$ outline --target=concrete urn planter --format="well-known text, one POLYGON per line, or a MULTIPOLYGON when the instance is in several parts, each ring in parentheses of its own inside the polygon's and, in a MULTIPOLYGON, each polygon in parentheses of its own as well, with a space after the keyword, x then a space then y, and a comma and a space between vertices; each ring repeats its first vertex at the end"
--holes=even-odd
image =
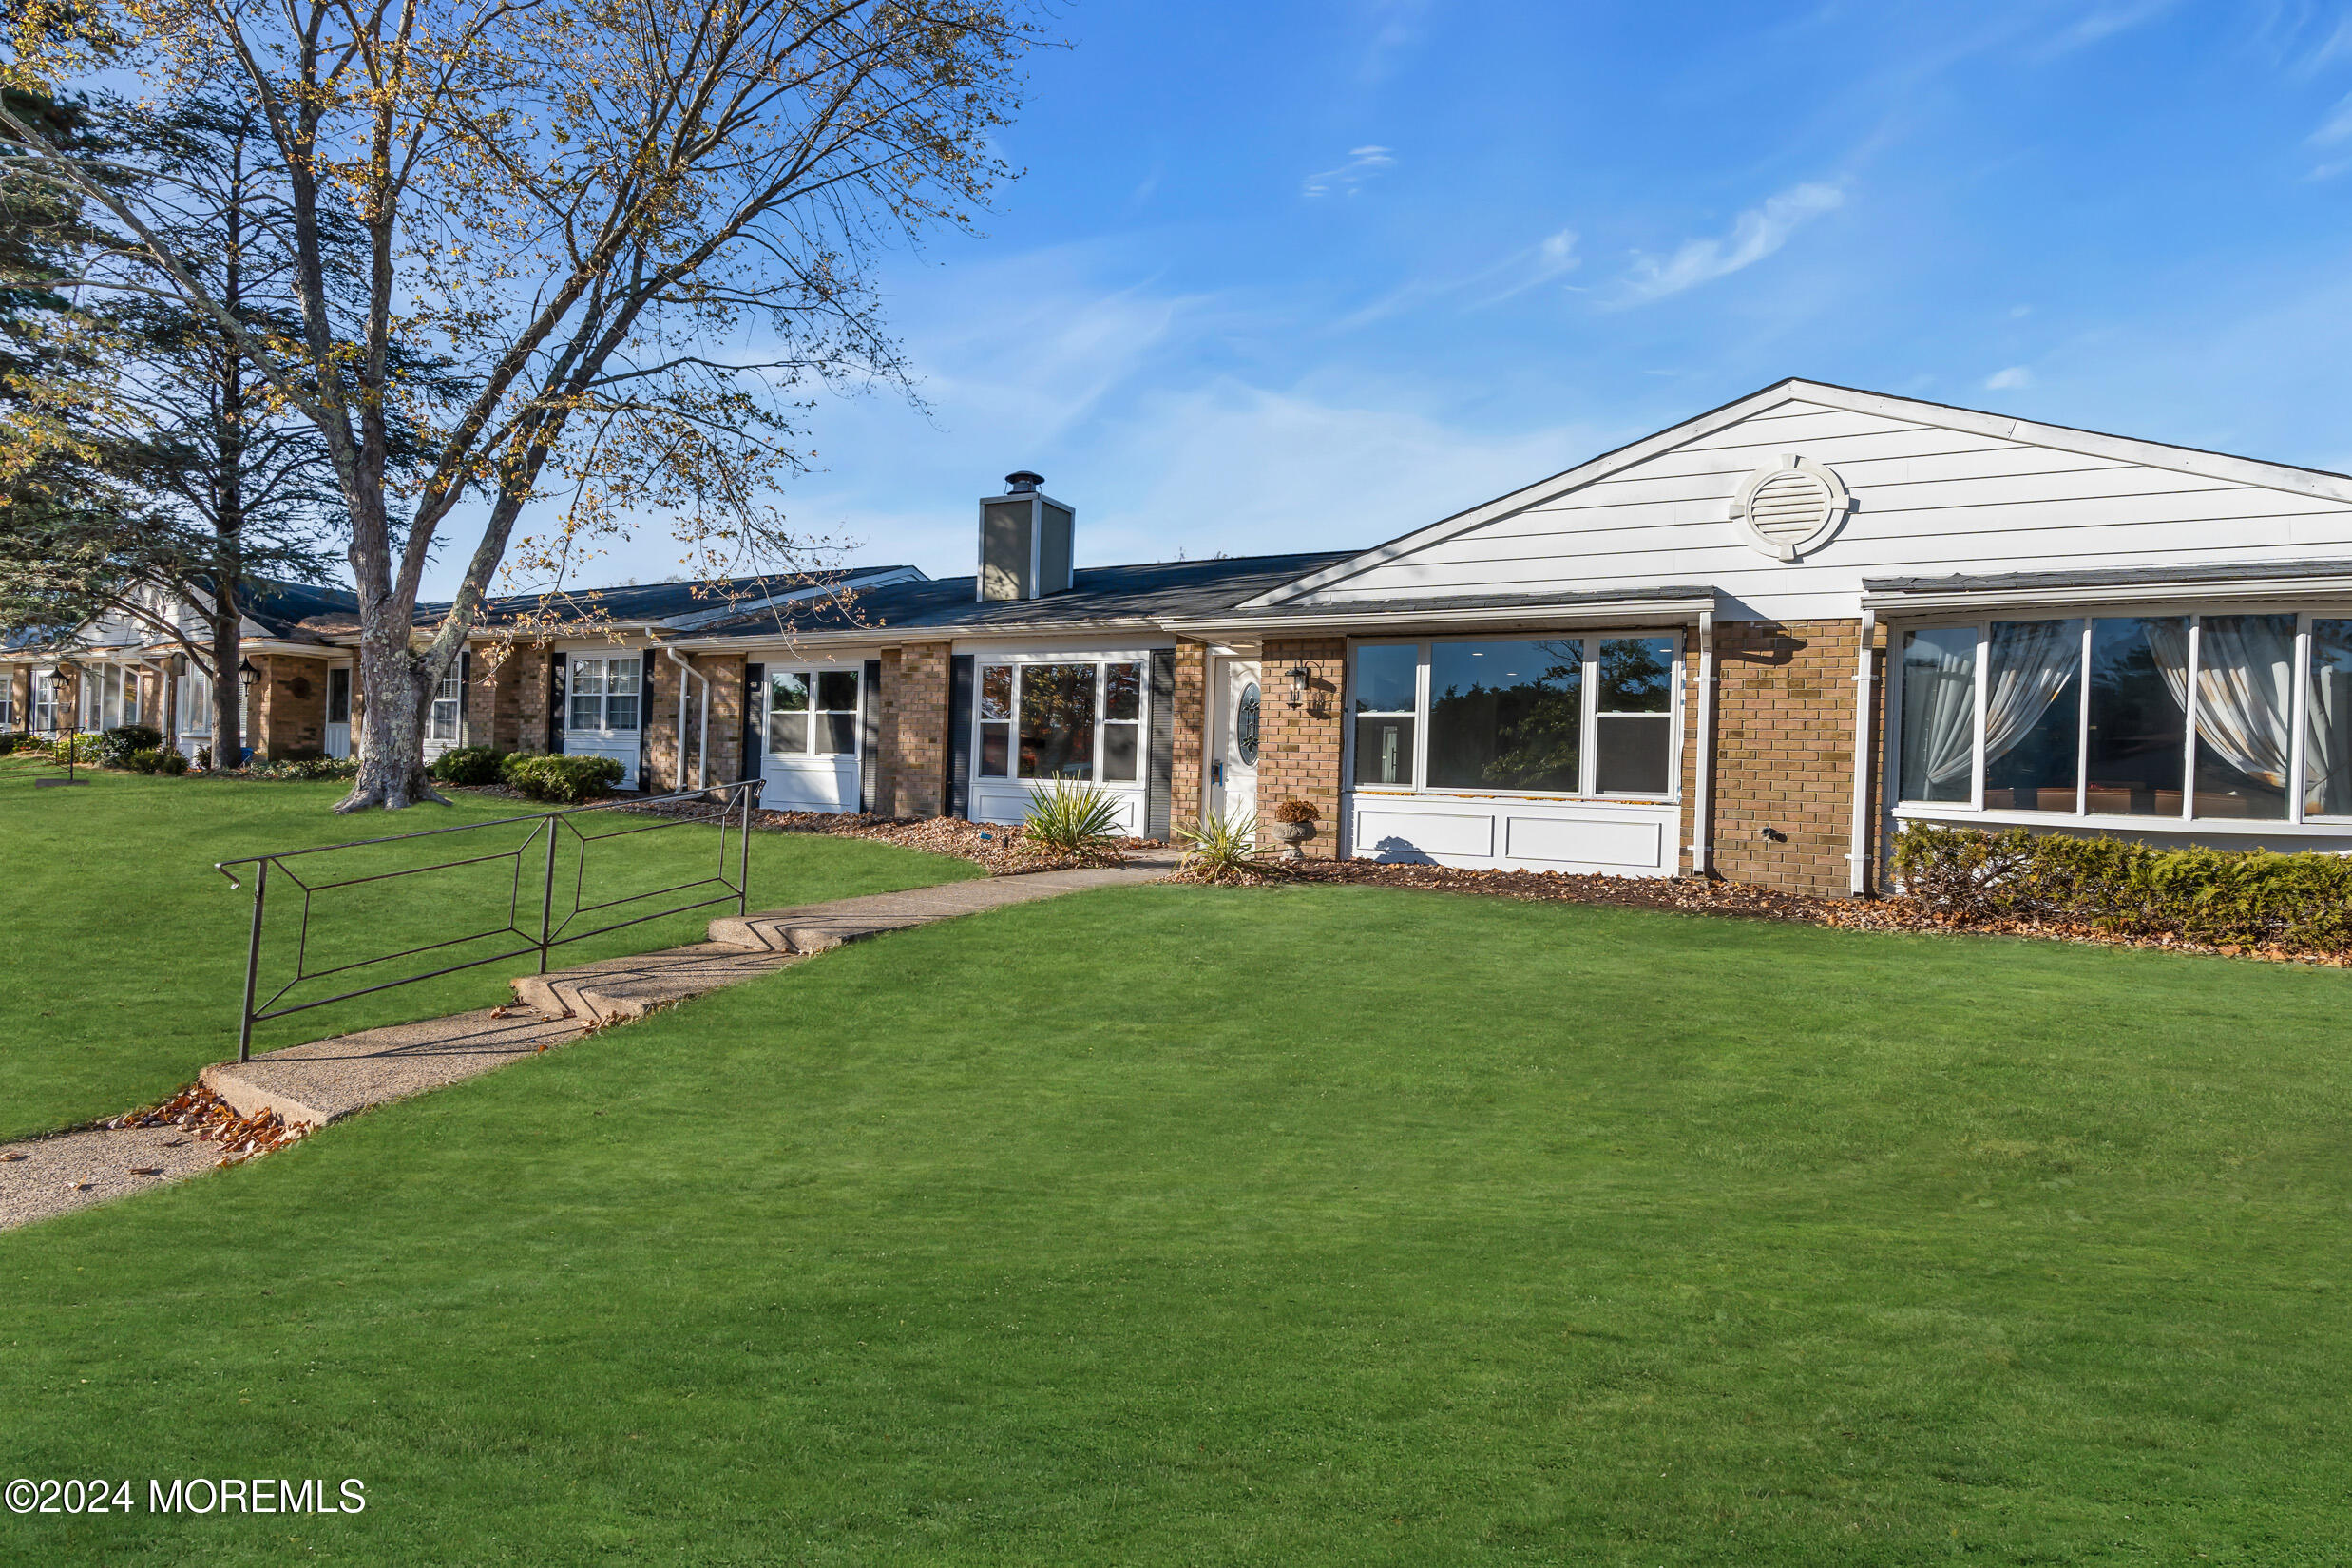
POLYGON ((1319 825, 1311 820, 1293 822, 1277 822, 1272 825, 1275 837, 1285 845, 1285 859, 1295 860, 1303 858, 1302 846, 1315 836, 1319 825))

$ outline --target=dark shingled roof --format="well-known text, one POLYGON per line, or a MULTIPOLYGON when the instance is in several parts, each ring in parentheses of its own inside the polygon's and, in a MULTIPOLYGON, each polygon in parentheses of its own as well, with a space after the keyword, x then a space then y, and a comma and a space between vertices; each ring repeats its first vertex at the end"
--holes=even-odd
POLYGON ((2292 581, 2310 577, 2352 576, 2352 561, 2211 563, 2186 565, 2093 569, 2055 572, 2015 572, 1977 575, 1864 579, 1864 588, 1866 593, 1937 594, 2152 585, 2225 581, 2292 581))
MULTIPOLYGON (((1026 601, 977 602, 974 576, 902 583, 856 592, 847 612, 837 602, 809 609, 791 621, 794 632, 870 629, 888 634, 935 630, 949 634, 1146 625, 1159 619, 1215 614, 1305 574, 1350 557, 1352 552, 1315 553, 1078 568, 1071 590, 1026 601)), ((774 612, 757 611, 713 625, 698 635, 755 636, 777 629, 774 612)))
MULTIPOLYGON (((778 573, 708 581, 697 580, 564 590, 550 596, 533 592, 487 599, 476 624, 488 628, 551 614, 559 621, 591 618, 617 622, 665 622, 675 618, 722 612, 732 603, 802 591, 817 585, 917 570, 906 564, 850 568, 834 573, 778 573)), ((314 632, 345 633, 357 630, 356 597, 346 595, 347 602, 312 618, 307 624, 314 632)), ((420 602, 413 613, 418 626, 436 624, 448 611, 450 601, 420 602)))
POLYGON ((338 614, 355 616, 357 602, 356 594, 344 588, 268 580, 248 585, 248 595, 239 609, 270 637, 296 641, 316 641, 316 632, 303 626, 303 622, 338 614))

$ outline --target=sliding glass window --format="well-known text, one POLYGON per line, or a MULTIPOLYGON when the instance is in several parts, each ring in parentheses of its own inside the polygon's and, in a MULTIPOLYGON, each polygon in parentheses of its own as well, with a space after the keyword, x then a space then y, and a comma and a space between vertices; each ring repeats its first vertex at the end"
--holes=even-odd
POLYGON ((1665 796, 1673 794, 1680 644, 1674 636, 1576 636, 1521 640, 1443 640, 1421 643, 1367 643, 1354 648, 1350 685, 1352 781, 1362 787, 1470 794, 1665 796))
POLYGON ((1994 812, 2173 819, 2284 821, 2302 815, 2352 815, 2352 621, 2277 611, 1998 621, 1911 629, 1902 635, 1899 787, 1903 803, 1969 806, 1980 775, 1983 809, 1994 812), (2297 755, 2297 703, 2304 705, 2302 756, 2297 755))

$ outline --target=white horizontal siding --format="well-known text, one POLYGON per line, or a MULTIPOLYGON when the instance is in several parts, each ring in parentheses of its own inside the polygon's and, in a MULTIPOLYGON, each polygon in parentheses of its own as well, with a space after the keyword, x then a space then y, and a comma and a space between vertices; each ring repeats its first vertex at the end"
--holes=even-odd
POLYGON ((1783 618, 1855 615, 1863 578, 2119 568, 2262 560, 2352 560, 2352 505, 2279 489, 1964 432, 1873 413, 1794 402, 1742 420, 1556 497, 1452 533, 1325 586, 1304 602, 1324 604, 1431 594, 1625 591, 1696 583, 1714 586, 1755 614, 1783 618), (1747 475, 1791 451, 1835 469, 1854 495, 1857 507, 1832 538, 1791 565, 1755 550, 1727 508, 1747 475))

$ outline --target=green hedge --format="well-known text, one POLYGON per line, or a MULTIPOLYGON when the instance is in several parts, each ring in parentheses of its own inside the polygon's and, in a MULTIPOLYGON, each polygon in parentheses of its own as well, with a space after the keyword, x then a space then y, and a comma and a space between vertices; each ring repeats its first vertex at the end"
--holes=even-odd
POLYGON ((574 804, 606 795, 620 783, 625 770, 619 760, 604 756, 541 754, 513 754, 502 759, 501 777, 507 786, 532 799, 563 804, 574 804))
POLYGON ((161 749, 163 742, 163 736, 154 727, 133 724, 105 730, 98 735, 95 753, 101 765, 112 768, 124 768, 133 754, 143 751, 161 749))
POLYGON ((487 786, 501 782, 504 754, 489 745, 458 746, 441 755, 431 766, 430 773, 435 779, 457 786, 487 786))
POLYGON ((2274 947, 2333 955, 2352 948, 2352 858, 2322 853, 2163 847, 2126 840, 2015 829, 1999 832, 1911 824, 1896 842, 1894 863, 1904 893, 1938 917, 1967 925, 2007 918, 2079 924, 2112 934, 2141 937, 2172 936, 2209 945, 2274 947))

